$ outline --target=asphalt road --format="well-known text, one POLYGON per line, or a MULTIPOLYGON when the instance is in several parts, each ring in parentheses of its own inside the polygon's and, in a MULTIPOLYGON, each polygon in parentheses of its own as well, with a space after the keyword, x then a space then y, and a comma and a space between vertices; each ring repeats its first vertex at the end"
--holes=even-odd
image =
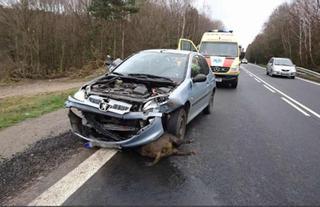
POLYGON ((144 167, 145 160, 133 152, 126 152, 118 153, 114 156, 63 203, 67 205, 173 205, 177 204, 184 205, 319 205, 320 199, 320 119, 316 114, 320 114, 320 86, 297 79, 272 78, 265 75, 265 71, 255 65, 243 65, 238 89, 219 89, 216 95, 214 113, 208 116, 200 114, 188 127, 187 137, 196 140, 193 144, 182 147, 195 150, 198 155, 186 157, 171 157, 162 161, 154 167, 144 167), (298 104, 305 106, 308 110, 298 104))

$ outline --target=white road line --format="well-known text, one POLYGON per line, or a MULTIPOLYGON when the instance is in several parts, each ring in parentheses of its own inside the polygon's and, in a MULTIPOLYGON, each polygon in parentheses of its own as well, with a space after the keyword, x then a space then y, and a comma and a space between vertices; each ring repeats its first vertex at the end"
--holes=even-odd
MULTIPOLYGON (((315 82, 313 81, 298 77, 295 78, 306 82, 320 86, 320 83, 315 82)), ((267 69, 258 65, 252 64, 253 66, 257 66, 255 67, 265 70, 267 69)))
POLYGON ((306 82, 320 86, 320 83, 319 83, 305 79, 303 78, 297 77, 295 78, 306 82))
POLYGON ((306 116, 309 117, 310 117, 310 115, 304 111, 294 104, 285 98, 283 96, 282 99, 283 100, 296 109, 306 116))
POLYGON ((259 83, 261 83, 261 81, 256 78, 254 79, 259 83))
POLYGON ((268 86, 278 93, 280 94, 289 100, 296 104, 302 108, 315 116, 320 119, 320 114, 317 113, 311 109, 299 102, 289 96, 283 92, 278 89, 277 89, 262 79, 257 76, 246 69, 243 70, 246 70, 255 77, 268 86))
POLYGON ((100 149, 83 162, 77 167, 56 183, 48 189, 28 205, 31 206, 57 206, 61 205, 75 192, 106 163, 118 152, 114 150, 100 149))
POLYGON ((266 85, 264 84, 263 86, 267 89, 273 93, 277 93, 275 91, 266 85))

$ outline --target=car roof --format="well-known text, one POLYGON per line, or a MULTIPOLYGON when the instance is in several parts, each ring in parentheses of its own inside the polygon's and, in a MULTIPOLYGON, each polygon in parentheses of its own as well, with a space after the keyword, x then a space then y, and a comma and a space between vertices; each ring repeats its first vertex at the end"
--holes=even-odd
POLYGON ((166 53, 178 54, 182 54, 189 55, 194 53, 197 54, 197 52, 189 51, 182 50, 166 49, 151 49, 149 50, 144 50, 139 52, 139 53, 150 52, 166 53))
POLYGON ((285 58, 277 57, 273 57, 273 59, 283 59, 292 60, 289 58, 285 58))

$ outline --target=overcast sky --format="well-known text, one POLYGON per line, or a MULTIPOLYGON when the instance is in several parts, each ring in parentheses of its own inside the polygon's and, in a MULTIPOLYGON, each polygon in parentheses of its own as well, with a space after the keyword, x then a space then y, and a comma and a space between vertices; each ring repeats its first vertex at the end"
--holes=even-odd
POLYGON ((239 41, 242 46, 246 48, 254 39, 257 34, 259 34, 264 24, 268 19, 274 9, 282 3, 291 0, 196 0, 196 4, 199 9, 203 9, 203 4, 208 5, 210 9, 206 11, 209 11, 213 19, 220 19, 224 24, 227 29, 234 30, 238 37, 239 41))

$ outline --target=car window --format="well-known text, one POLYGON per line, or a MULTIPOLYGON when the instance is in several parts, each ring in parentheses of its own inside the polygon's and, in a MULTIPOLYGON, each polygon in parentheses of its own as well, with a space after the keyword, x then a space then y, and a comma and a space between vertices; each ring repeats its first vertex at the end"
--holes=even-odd
POLYGON ((193 57, 192 61, 191 72, 191 76, 194 77, 198 75, 199 74, 201 74, 208 75, 208 74, 210 70, 207 62, 203 57, 199 56, 194 56, 196 57, 193 57))
POLYGON ((275 65, 292 66, 293 65, 292 61, 290 59, 282 58, 278 58, 280 59, 275 59, 275 65))
POLYGON ((184 80, 186 72, 188 59, 188 55, 184 54, 167 53, 163 52, 164 53, 156 52, 144 52, 136 54, 128 59, 113 71, 115 72, 127 75, 134 74, 145 74, 158 76, 170 78, 176 82, 180 82, 184 80))
POLYGON ((192 47, 190 42, 185 41, 182 41, 181 45, 182 43, 182 49, 181 47, 182 50, 191 51, 192 47))
POLYGON ((204 60, 206 59, 200 56, 199 58, 200 62, 201 69, 200 73, 206 75, 208 75, 210 70, 210 69, 206 60, 204 60))
POLYGON ((238 57, 239 48, 238 47, 237 43, 221 42, 202 42, 201 46, 200 47, 200 53, 206 56, 215 56, 234 57, 238 57))
POLYGON ((201 68, 199 58, 198 56, 194 56, 192 60, 191 71, 191 76, 192 78, 196 76, 201 73, 201 68))

